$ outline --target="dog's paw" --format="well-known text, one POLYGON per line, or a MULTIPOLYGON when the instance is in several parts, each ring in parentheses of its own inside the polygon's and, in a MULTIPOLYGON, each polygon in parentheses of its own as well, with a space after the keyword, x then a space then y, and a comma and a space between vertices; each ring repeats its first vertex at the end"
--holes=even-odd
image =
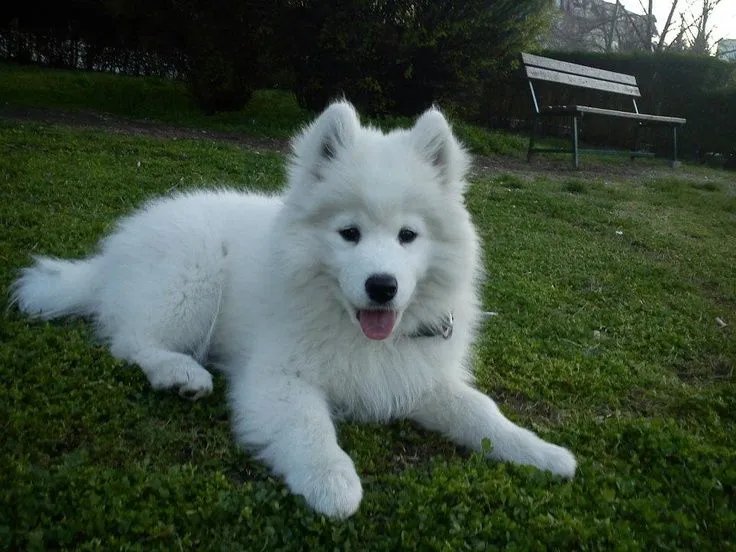
POLYGON ((345 459, 307 470, 287 482, 294 493, 304 496, 308 504, 316 511, 332 518, 344 519, 354 514, 357 510, 362 499, 362 486, 358 475, 351 460, 345 455, 345 459))
POLYGON ((212 375, 195 361, 189 362, 170 362, 161 366, 155 371, 149 373, 149 379, 153 389, 178 389, 179 395, 192 400, 196 400, 210 394, 213 389, 213 382, 212 375))
POLYGON ((549 443, 544 443, 544 445, 538 452, 537 467, 543 470, 549 471, 564 478, 573 478, 576 472, 577 462, 574 455, 567 449, 563 447, 549 443))
POLYGON ((179 387, 179 395, 190 400, 195 401, 212 393, 213 387, 212 375, 207 371, 203 369, 202 371, 194 374, 193 377, 179 387))

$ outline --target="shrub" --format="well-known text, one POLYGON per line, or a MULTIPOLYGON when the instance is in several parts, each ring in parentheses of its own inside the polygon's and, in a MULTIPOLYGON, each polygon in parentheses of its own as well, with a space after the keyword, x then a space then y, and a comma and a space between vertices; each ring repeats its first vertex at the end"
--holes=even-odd
POLYGON ((245 106, 252 96, 253 90, 250 80, 231 59, 227 59, 221 52, 213 51, 203 55, 199 55, 194 61, 188 75, 188 83, 194 100, 198 107, 208 113, 239 110, 245 106))
POLYGON ((513 64, 515 53, 532 43, 547 21, 548 0, 534 0, 522 3, 505 0, 453 3, 432 1, 366 2, 359 0, 348 2, 306 0, 288 4, 281 33, 288 34, 290 47, 287 54, 295 71, 296 95, 305 108, 320 110, 329 99, 344 94, 369 115, 413 115, 437 101, 452 102, 464 110, 477 104, 485 83, 508 71, 513 64))

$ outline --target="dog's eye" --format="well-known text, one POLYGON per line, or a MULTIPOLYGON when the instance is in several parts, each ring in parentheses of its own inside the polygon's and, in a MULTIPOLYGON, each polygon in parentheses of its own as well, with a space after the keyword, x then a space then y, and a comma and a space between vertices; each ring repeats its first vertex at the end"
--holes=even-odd
POLYGON ((340 230, 339 231, 340 236, 346 241, 354 243, 358 243, 361 237, 359 229, 356 227, 348 227, 340 230))
POLYGON ((403 228, 399 231, 398 238, 399 242, 403 245, 403 244, 407 244, 413 242, 417 236, 416 232, 408 228, 403 228))

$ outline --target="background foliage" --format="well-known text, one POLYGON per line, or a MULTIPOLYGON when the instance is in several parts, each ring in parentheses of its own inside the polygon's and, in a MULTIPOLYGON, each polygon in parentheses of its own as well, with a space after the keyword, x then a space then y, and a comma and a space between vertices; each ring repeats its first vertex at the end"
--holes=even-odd
MULTIPOLYGON (((413 116, 435 102, 461 119, 497 128, 528 129, 530 122, 530 99, 518 70, 520 51, 534 49, 547 34, 553 18, 553 0, 471 0, 463 2, 424 0, 277 0, 268 3, 261 0, 130 0, 61 0, 40 11, 31 3, 12 0, 0 15, 0 57, 58 67, 81 68, 138 75, 155 75, 186 80, 195 104, 207 114, 242 109, 257 88, 279 88, 293 91, 302 107, 320 111, 330 99, 344 95, 370 116, 413 116)), ((736 157, 736 80, 734 65, 710 57, 679 53, 647 53, 611 54, 546 52, 553 57, 636 75, 643 93, 642 111, 687 117, 688 124, 681 136, 681 150, 685 157, 701 157, 709 151, 736 157)), ((588 116, 583 127, 584 141, 627 148, 632 144, 632 122, 588 116)), ((663 154, 669 151, 669 135, 645 134, 645 147, 663 154)), ((573 94, 544 86, 548 103, 572 101, 573 94)), ((593 92, 575 93, 577 101, 617 107, 593 92)), ((547 129, 553 135, 565 135, 570 126, 559 120, 547 129)))
POLYGON ((373 114, 414 114, 434 101, 452 98, 460 105, 477 98, 486 80, 506 71, 513 57, 542 33, 549 18, 550 0, 439 2, 428 0, 353 0, 347 1, 278 0, 270 3, 259 0, 161 0, 122 2, 118 0, 59 0, 48 13, 41 13, 27 3, 12 1, 0 19, 0 56, 26 62, 37 62, 57 67, 74 67, 187 78, 197 102, 209 112, 243 107, 256 87, 272 86, 293 88, 303 106, 320 110, 327 100, 341 94, 349 96, 363 111, 373 114))
POLYGON ((295 90, 301 102, 311 109, 321 109, 330 98, 343 93, 372 115, 381 114, 413 115, 437 100, 457 107, 477 105, 488 81, 508 73, 520 50, 532 44, 547 24, 549 1, 535 0, 520 3, 513 0, 451 2, 421 1, 372 2, 363 0, 348 2, 325 2, 316 0, 292 3, 289 8, 291 27, 302 29, 290 43, 293 47, 289 54, 295 73, 295 90))

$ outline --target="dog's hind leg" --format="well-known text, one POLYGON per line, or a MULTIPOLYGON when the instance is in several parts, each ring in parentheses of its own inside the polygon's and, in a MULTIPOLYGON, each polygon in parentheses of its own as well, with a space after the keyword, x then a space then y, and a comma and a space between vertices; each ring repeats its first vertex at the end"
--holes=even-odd
POLYGON ((177 389, 180 395, 191 399, 196 400, 211 393, 213 388, 212 375, 189 355, 167 349, 161 345, 148 342, 138 343, 133 343, 129 340, 112 340, 111 347, 111 352, 116 358, 137 364, 143 371, 154 389, 177 389))
POLYGON ((116 358, 136 364, 141 367, 154 389, 177 389, 182 396, 197 399, 212 392, 212 376, 202 365, 208 355, 222 305, 222 293, 224 278, 223 267, 214 260, 195 255, 191 261, 160 265, 133 264, 130 276, 107 289, 96 320, 100 337, 109 343, 111 352, 116 358))

